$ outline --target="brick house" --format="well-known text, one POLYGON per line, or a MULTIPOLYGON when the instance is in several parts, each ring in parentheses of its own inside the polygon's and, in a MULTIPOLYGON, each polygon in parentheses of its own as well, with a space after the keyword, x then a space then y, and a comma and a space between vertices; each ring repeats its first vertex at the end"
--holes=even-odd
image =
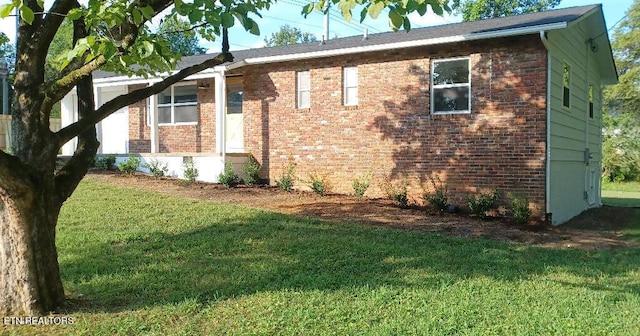
MULTIPOLYGON (((238 171, 249 153, 262 164, 262 176, 272 183, 279 178, 290 162, 295 162, 297 177, 305 179, 312 173, 326 177, 336 193, 352 193, 352 180, 366 173, 374 175, 368 196, 383 196, 382 182, 407 180, 409 196, 417 200, 431 187, 430 178, 435 176, 445 183, 455 204, 464 205, 468 194, 490 189, 527 195, 537 215, 558 225, 590 207, 600 206, 601 134, 601 87, 618 82, 601 5, 591 5, 481 21, 415 29, 409 32, 385 33, 336 39, 325 42, 236 51, 234 62, 206 70, 152 98, 130 106, 102 121, 97 129, 102 142, 100 153, 137 154, 147 161, 153 158, 168 162, 172 176, 181 176, 184 157, 192 157, 200 171, 199 180, 216 182, 225 162, 233 162, 238 171)), ((155 80, 103 74, 94 79, 98 104, 140 86, 148 85, 155 80)), ((74 119, 73 93, 63 100, 63 123, 74 119)), ((212 55, 185 57, 179 67, 195 64, 212 55)), ((64 147, 65 154, 73 153, 73 142, 64 147)))

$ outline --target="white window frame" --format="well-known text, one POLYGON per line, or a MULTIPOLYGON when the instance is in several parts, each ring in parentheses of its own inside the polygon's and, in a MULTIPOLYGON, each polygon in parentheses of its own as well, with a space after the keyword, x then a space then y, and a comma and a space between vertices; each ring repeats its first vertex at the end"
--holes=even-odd
POLYGON ((310 108, 311 104, 311 74, 310 70, 306 70, 302 71, 296 71, 296 97, 297 103, 296 101, 297 108, 302 109, 310 108), (302 85, 303 81, 302 75, 307 74, 307 85, 308 89, 304 89, 302 85), (308 96, 308 104, 302 104, 302 95, 306 93, 308 96))
MULTIPOLYGON (((156 99, 156 103, 155 106, 157 110, 160 107, 164 107, 171 106, 171 123, 160 123, 158 119, 158 126, 187 125, 197 125, 199 120, 187 122, 175 122, 175 112, 174 108, 177 106, 196 106, 196 110, 199 115, 198 106, 199 103, 197 98, 198 96, 198 92, 197 81, 187 81, 181 82, 175 84, 170 87, 171 91, 171 104, 160 104, 158 101, 158 94, 154 95, 152 99, 156 99), (181 103, 175 104, 174 101, 174 88, 178 86, 187 86, 189 85, 196 87, 196 102, 181 103)), ((147 118, 149 124, 150 122, 150 118, 147 118)), ((150 108, 146 109, 150 112, 150 108)), ((155 113, 159 117, 159 113, 155 113)))
POLYGON ((343 69, 343 102, 344 106, 357 106, 359 101, 358 90, 359 81, 358 74, 358 66, 345 66, 343 69), (348 92, 350 90, 355 90, 355 101, 349 101, 349 97, 348 92), (348 73, 355 73, 355 79, 354 83, 348 80, 350 78, 348 73))
POLYGON ((472 90, 471 75, 471 58, 468 56, 464 57, 448 58, 436 59, 431 61, 430 81, 430 113, 435 115, 458 114, 467 114, 471 113, 471 94, 472 90), (452 111, 435 111, 435 105, 434 92, 438 89, 454 88, 456 87, 468 87, 468 105, 466 110, 452 111), (467 83, 462 83, 444 84, 434 85, 434 80, 433 80, 435 65, 437 63, 441 63, 453 61, 458 61, 460 60, 466 60, 468 63, 468 71, 469 71, 467 83))

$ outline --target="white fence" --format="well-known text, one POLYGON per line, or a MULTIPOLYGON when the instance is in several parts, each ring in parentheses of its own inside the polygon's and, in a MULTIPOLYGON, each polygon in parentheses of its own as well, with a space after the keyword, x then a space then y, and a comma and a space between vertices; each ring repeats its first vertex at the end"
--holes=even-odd
MULTIPOLYGON (((9 146, 11 137, 11 115, 0 115, 0 149, 7 151, 9 146)), ((55 132, 60 130, 62 126, 61 119, 57 118, 55 119, 50 119, 50 129, 55 132)))

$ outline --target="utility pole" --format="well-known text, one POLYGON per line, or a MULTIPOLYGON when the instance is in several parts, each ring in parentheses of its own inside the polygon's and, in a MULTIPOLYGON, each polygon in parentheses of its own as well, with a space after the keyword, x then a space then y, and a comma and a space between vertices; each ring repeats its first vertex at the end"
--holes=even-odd
POLYGON ((324 11, 325 9, 324 20, 324 30, 323 41, 325 41, 329 39, 329 14, 330 4, 330 0, 326 0, 325 2, 324 11))

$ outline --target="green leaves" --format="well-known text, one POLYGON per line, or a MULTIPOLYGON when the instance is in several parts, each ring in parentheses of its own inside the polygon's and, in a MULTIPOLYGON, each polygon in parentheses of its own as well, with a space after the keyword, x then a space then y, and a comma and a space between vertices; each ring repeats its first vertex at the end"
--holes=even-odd
POLYGON ((11 13, 14 7, 12 4, 3 4, 1 5, 0 6, 0 16, 1 18, 5 18, 9 16, 11 13))
POLYGON ((24 5, 23 4, 20 8, 20 11, 21 19, 30 24, 33 22, 34 18, 35 18, 34 13, 30 8, 24 5))
POLYGON ((404 15, 394 8, 390 10, 389 15, 389 20, 391 28, 395 31, 399 30, 402 25, 403 25, 404 19, 404 15))
POLYGON ((373 2, 369 5, 367 10, 369 15, 374 19, 377 19, 379 15, 385 7, 385 4, 381 1, 377 1, 379 2, 373 2))
POLYGON ((233 15, 229 13, 224 13, 220 16, 221 20, 221 23, 223 28, 230 28, 234 25, 235 21, 233 15))

